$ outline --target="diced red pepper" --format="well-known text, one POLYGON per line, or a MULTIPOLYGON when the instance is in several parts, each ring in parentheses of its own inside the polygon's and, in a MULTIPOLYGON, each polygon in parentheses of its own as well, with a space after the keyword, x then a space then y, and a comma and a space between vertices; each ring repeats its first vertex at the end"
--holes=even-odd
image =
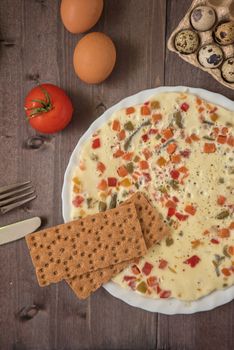
POLYGON ((176 208, 177 204, 173 201, 172 200, 168 200, 165 205, 167 208, 176 208))
POLYGON ((149 132, 150 135, 153 135, 158 133, 158 130, 156 129, 150 129, 149 132))
POLYGON ((186 111, 184 112, 188 111, 189 107, 189 106, 185 101, 180 107, 182 111, 186 111))
POLYGON ((100 140, 101 139, 97 138, 93 140, 92 143, 92 148, 95 149, 100 148, 101 144, 100 140))
POLYGON ((171 291, 165 291, 167 290, 163 291, 160 293, 160 298, 169 298, 171 295, 171 291))
POLYGON ((146 182, 150 182, 151 180, 151 175, 148 173, 143 172, 143 175, 146 182))
POLYGON ((149 149, 145 148, 142 152, 144 155, 146 160, 148 160, 152 155, 152 153, 149 149))
POLYGON ((189 158, 191 151, 188 149, 184 149, 186 150, 180 151, 180 153, 181 155, 186 158, 189 158))
POLYGON ((224 267, 221 271, 224 275, 228 277, 229 275, 230 277, 231 273, 229 269, 225 268, 224 267))
POLYGON ((150 139, 149 138, 147 134, 143 134, 145 135, 142 135, 142 139, 145 143, 146 142, 150 139))
POLYGON ((119 121, 118 120, 114 120, 112 123, 112 130, 120 132, 119 131, 121 130, 121 126, 119 121))
POLYGON ((153 268, 153 265, 147 262, 146 262, 143 267, 142 269, 142 273, 146 275, 147 276, 150 274, 153 268))
POLYGON ((234 147, 234 136, 229 136, 228 141, 227 139, 227 144, 230 146, 234 147))
POLYGON ((97 186, 98 189, 102 191, 104 191, 107 187, 107 181, 103 179, 102 179, 97 186))
POLYGON ((124 165, 120 166, 117 170, 117 172, 120 177, 124 177, 128 175, 128 172, 125 166, 124 165))
POLYGON ((143 160, 139 162, 139 165, 140 169, 144 170, 149 168, 149 163, 147 161, 143 160))
POLYGON ((133 273, 133 274, 138 275, 136 274, 140 274, 140 269, 136 266, 138 265, 133 265, 131 268, 131 269, 133 273))
POLYGON ((123 130, 122 130, 118 133, 118 137, 119 141, 121 141, 125 139, 126 135, 124 128, 123 130))
POLYGON ((218 195, 217 203, 220 205, 224 205, 225 201, 226 201, 226 197, 221 195, 219 197, 218 195))
POLYGON ((175 215, 176 211, 176 208, 175 208, 171 207, 173 208, 168 208, 167 218, 168 217, 173 217, 171 216, 175 215))
POLYGON ((148 286, 153 287, 157 285, 157 277, 155 276, 149 276, 151 277, 147 278, 147 282, 148 286))
POLYGON ((216 151, 216 145, 213 143, 205 143, 203 148, 203 152, 208 154, 211 153, 215 153, 216 151))
POLYGON ((162 259, 159 261, 159 263, 158 267, 161 269, 163 269, 167 267, 168 263, 166 260, 162 259))
POLYGON ((122 157, 124 154, 124 152, 123 151, 119 149, 120 150, 117 150, 114 154, 113 152, 113 157, 116 158, 122 157))
POLYGON ((215 244, 219 244, 220 242, 216 239, 211 239, 211 243, 215 244))
POLYGON ((117 183, 117 179, 113 177, 109 177, 107 181, 108 181, 108 186, 111 187, 116 187, 117 183))
POLYGON ((141 115, 146 116, 151 114, 150 108, 147 106, 145 105, 141 107, 141 115))
POLYGON ((178 219, 180 221, 185 221, 188 217, 188 215, 184 215, 178 212, 176 212, 175 215, 178 219))
POLYGON ((158 294, 163 290, 158 286, 160 285, 157 285, 156 290, 157 294, 158 294))
POLYGON ((190 265, 191 267, 195 267, 200 261, 201 259, 196 255, 194 255, 185 261, 183 262, 186 264, 190 265))
POLYGON ((177 180, 178 179, 180 175, 179 171, 175 170, 172 170, 170 173, 171 177, 175 180, 177 180))
POLYGON ((179 201, 179 199, 175 196, 172 197, 172 198, 174 202, 178 203, 179 201))
POLYGON ((134 276, 125 276, 124 275, 123 280, 127 282, 131 281, 135 281, 136 279, 136 277, 134 276))
POLYGON ((225 144, 227 141, 227 136, 223 135, 219 135, 217 139, 217 142, 220 144, 225 144))
POLYGON ((135 112, 135 108, 133 107, 130 107, 126 108, 126 113, 127 115, 131 114, 135 112))
POLYGON ((127 152, 125 153, 124 153, 122 158, 125 160, 130 160, 128 161, 132 160, 134 153, 135 152, 127 152))
POLYGON ((75 207, 80 207, 83 202, 84 202, 84 198, 82 196, 78 195, 77 195, 72 202, 75 207))
POLYGON ((196 211, 196 208, 192 205, 187 205, 184 210, 185 210, 185 212, 189 213, 191 215, 195 215, 196 211))

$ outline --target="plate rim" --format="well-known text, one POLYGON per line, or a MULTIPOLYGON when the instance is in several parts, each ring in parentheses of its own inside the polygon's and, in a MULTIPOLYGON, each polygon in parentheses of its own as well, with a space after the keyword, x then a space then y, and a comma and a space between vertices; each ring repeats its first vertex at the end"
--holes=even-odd
MULTIPOLYGON (((111 117, 114 112, 126 107, 144 102, 153 95, 163 92, 185 92, 194 94, 212 103, 219 105, 232 111, 234 111, 234 102, 221 94, 212 92, 205 89, 196 88, 184 86, 161 86, 156 88, 148 89, 140 91, 121 100, 109 108, 99 117, 95 120, 83 134, 78 141, 70 157, 64 176, 64 180, 62 190, 62 215, 65 222, 71 220, 70 214, 71 192, 71 180, 74 167, 77 166, 79 152, 87 138, 99 127, 107 120, 111 117)), ((207 311, 230 302, 234 299, 234 285, 228 288, 220 290, 216 290, 205 296, 195 301, 190 302, 186 302, 176 299, 154 299, 142 296, 130 290, 123 288, 111 281, 102 286, 111 294, 111 295, 134 307, 137 307, 147 311, 160 313, 168 315, 179 314, 190 314, 203 311, 207 311)))

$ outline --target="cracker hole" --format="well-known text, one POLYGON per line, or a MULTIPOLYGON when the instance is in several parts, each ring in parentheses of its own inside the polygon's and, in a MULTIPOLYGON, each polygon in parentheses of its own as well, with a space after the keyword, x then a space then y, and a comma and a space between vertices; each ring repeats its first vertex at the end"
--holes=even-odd
POLYGON ((43 235, 43 237, 47 237, 47 233, 45 232, 43 235))
POLYGON ((75 250, 71 253, 74 255, 77 255, 77 250, 75 250))
POLYGON ((57 238, 59 241, 61 239, 61 235, 58 235, 57 238))
POLYGON ((68 259, 71 260, 73 259, 72 254, 71 257, 70 255, 68 259))
POLYGON ((69 262, 65 261, 64 260, 63 265, 67 265, 68 263, 69 262))
POLYGON ((31 241, 34 241, 35 239, 35 237, 33 235, 31 238, 31 241))
POLYGON ((64 241, 67 241, 68 240, 68 236, 65 236, 64 239, 64 241))
POLYGON ((103 257, 102 255, 100 258, 101 261, 104 261, 105 259, 104 255, 103 257))
POLYGON ((112 233, 109 233, 108 236, 110 239, 112 237, 112 233))
POLYGON ((85 256, 85 252, 81 252, 80 256, 83 257, 85 256))
POLYGON ((50 243, 54 245, 56 244, 56 241, 54 240, 50 243))
POLYGON ((93 265, 93 260, 89 260, 89 264, 92 265, 93 265))
POLYGON ((59 259, 57 259, 56 263, 59 264, 61 263, 61 260, 59 259))
POLYGON ((79 286, 79 290, 82 292, 84 288, 83 287, 82 285, 80 288, 79 286))
POLYGON ((58 233, 59 233, 59 229, 56 229, 55 232, 58 233))
POLYGON ((87 231, 86 230, 84 226, 81 230, 83 232, 87 231))
POLYGON ((43 248, 44 247, 43 244, 40 244, 40 248, 43 248))
POLYGON ((98 246, 100 249, 102 247, 102 243, 99 243, 98 246))
POLYGON ((54 262, 54 258, 52 258, 54 257, 50 258, 50 262, 54 262))
POLYGON ((40 258, 40 256, 38 255, 34 258, 37 260, 41 259, 40 258))
POLYGON ((72 246, 73 249, 76 249, 77 247, 76 243, 75 245, 74 243, 72 246))
POLYGON ((39 271, 40 272, 42 273, 44 270, 43 268, 40 268, 39 271))
POLYGON ((88 245, 88 241, 86 241, 83 243, 87 246, 88 245))
POLYGON ((53 274, 56 275, 58 274, 57 271, 54 271, 53 274))
POLYGON ((79 262, 77 265, 77 268, 80 268, 81 266, 81 264, 79 262))
POLYGON ((88 254, 88 257, 91 258, 92 257, 92 253, 88 254))
POLYGON ((93 250, 93 253, 96 253, 97 251, 97 249, 95 247, 93 250))
POLYGON ((44 273, 43 275, 42 273, 41 278, 44 279, 45 277, 44 273))
POLYGON ((67 229, 70 230, 71 228, 70 224, 69 226, 68 224, 67 229))
POLYGON ((36 242, 32 245, 35 247, 37 247, 37 243, 36 242))
POLYGON ((48 245, 47 248, 49 251, 51 249, 51 245, 48 245))
POLYGON ((79 238, 80 236, 79 232, 78 234, 77 232, 76 237, 79 238))
POLYGON ((60 248, 60 252, 62 253, 66 250, 64 248, 60 248))
POLYGON ((75 238, 71 238, 71 242, 74 243, 75 242, 75 238))
POLYGON ((142 211, 143 207, 142 209, 142 206, 139 206, 138 209, 140 211, 142 211))
POLYGON ((69 267, 66 267, 65 270, 67 273, 69 271, 69 267))

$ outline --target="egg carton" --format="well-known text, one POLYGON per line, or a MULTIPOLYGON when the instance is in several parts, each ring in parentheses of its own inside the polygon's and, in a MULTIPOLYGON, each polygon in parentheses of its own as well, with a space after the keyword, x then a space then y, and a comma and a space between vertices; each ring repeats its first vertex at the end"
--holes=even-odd
POLYGON ((215 44, 219 46, 222 50, 224 54, 224 60, 228 58, 234 57, 234 44, 224 46, 218 44, 214 38, 213 33, 217 25, 225 22, 234 20, 234 0, 194 0, 191 6, 186 14, 177 27, 172 33, 168 41, 168 49, 176 53, 184 60, 210 74, 214 78, 222 84, 231 89, 234 89, 234 83, 227 82, 223 77, 221 72, 221 68, 222 64, 217 68, 209 68, 203 67, 200 63, 198 59, 198 53, 200 48, 205 45, 210 44, 215 44), (191 13, 193 9, 200 5, 204 5, 212 7, 216 13, 216 22, 210 30, 206 31, 198 31, 194 29, 191 23, 190 18, 191 13), (198 49, 194 53, 190 54, 183 54, 178 51, 175 46, 175 38, 176 34, 182 30, 186 30, 187 29, 192 30, 198 34, 200 38, 200 43, 198 49))

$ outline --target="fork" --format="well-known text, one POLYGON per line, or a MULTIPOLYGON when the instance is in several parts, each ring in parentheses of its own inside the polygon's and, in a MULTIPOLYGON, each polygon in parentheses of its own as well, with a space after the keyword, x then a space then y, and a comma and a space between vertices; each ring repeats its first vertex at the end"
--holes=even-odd
POLYGON ((31 185, 31 181, 26 181, 26 182, 11 184, 13 185, 8 185, 0 187, 0 214, 4 214, 11 210, 23 205, 31 201, 36 198, 35 192, 32 186, 31 185))

